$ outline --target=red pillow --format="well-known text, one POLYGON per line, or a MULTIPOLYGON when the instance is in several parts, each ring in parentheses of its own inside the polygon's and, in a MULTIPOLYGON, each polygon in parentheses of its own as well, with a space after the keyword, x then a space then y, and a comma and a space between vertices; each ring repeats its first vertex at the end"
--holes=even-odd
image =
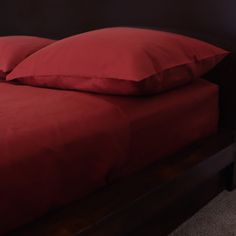
POLYGON ((35 53, 19 64, 7 78, 9 80, 18 79, 21 83, 37 86, 64 89, 71 89, 109 94, 123 94, 127 95, 150 94, 158 93, 190 82, 195 78, 199 77, 211 69, 228 54, 225 50, 195 39, 171 33, 154 30, 123 27, 108 28, 92 31, 63 39, 35 53))
POLYGON ((4 78, 6 75, 8 73, 20 62, 28 56, 41 48, 46 46, 54 41, 49 39, 37 37, 29 36, 3 36, 5 37, 0 37, 0 78, 4 78))

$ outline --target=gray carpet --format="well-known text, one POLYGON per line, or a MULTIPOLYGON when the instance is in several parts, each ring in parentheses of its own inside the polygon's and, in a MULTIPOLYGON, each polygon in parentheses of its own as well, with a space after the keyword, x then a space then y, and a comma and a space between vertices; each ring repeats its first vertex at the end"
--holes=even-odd
POLYGON ((207 205, 202 209, 194 215, 194 216, 184 223, 171 234, 168 236, 236 236, 236 191, 230 192, 225 191, 220 194, 207 205))

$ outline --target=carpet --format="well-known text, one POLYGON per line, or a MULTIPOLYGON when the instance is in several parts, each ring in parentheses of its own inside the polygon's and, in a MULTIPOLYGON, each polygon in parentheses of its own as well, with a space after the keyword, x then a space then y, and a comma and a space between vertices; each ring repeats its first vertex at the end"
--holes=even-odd
POLYGON ((215 198, 208 204, 187 221, 179 227, 172 233, 168 236, 236 236, 236 191, 230 192, 224 191, 215 198))

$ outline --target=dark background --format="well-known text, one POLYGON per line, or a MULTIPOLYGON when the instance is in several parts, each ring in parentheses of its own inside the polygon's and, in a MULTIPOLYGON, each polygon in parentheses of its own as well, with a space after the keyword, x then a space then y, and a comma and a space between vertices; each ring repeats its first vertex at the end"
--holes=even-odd
POLYGON ((101 27, 114 26, 139 26, 158 27, 187 33, 220 44, 226 48, 236 50, 236 0, 39 0, 2 0, 0 7, 1 11, 0 16, 0 35, 22 34, 44 36, 55 38, 59 38, 101 27))

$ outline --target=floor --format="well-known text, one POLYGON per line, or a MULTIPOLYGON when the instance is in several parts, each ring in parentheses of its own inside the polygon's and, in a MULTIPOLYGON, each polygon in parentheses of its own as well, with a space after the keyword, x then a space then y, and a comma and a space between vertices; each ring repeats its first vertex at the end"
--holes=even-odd
POLYGON ((168 236, 236 236, 236 190, 232 192, 225 191, 220 194, 191 218, 183 224, 178 228, 171 234, 168 236))

